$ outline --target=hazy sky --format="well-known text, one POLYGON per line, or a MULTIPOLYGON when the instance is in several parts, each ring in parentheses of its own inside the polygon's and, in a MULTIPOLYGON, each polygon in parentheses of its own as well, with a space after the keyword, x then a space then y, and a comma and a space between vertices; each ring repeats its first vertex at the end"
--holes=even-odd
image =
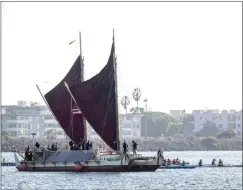
MULTIPOLYGON (((2 104, 16 104, 18 100, 32 100, 44 103, 34 84, 38 83, 44 94, 60 81, 68 71, 79 54, 79 46, 77 42, 69 46, 70 41, 78 39, 78 31, 82 31, 82 44, 85 68, 85 79, 89 78, 96 74, 107 63, 112 43, 112 29, 115 28, 116 51, 118 64, 119 99, 126 94, 132 99, 132 90, 138 86, 142 92, 142 100, 148 98, 148 107, 155 111, 167 111, 173 109, 185 109, 189 111, 193 109, 215 108, 222 109, 242 109, 242 3, 236 3, 113 3, 32 3, 4 3, 2 5, 2 104)), ((139 105, 145 105, 141 101, 139 105)), ((136 104, 131 101, 132 106, 136 104)))

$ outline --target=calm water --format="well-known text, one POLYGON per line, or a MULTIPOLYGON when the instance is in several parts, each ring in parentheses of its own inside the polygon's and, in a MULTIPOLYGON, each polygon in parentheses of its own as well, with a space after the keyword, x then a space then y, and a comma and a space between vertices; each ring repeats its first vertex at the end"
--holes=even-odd
MULTIPOLYGON (((184 170, 157 170, 156 172, 124 173, 72 173, 64 172, 56 173, 48 172, 42 173, 28 172, 18 172, 15 167, 2 167, 2 189, 24 189, 26 190, 31 189, 45 190, 68 189, 112 189, 147 189, 145 190, 154 189, 187 189, 242 189, 242 168, 200 168, 184 170)), ((199 152, 195 151, 191 152, 187 151, 183 152, 176 152, 165 152, 164 155, 167 158, 180 158, 190 162, 196 164, 201 157, 204 164, 210 164, 213 158, 217 159, 222 158, 225 164, 242 164, 242 151, 215 151, 199 152)), ((3 153, 3 157, 9 161, 13 161, 13 153, 3 153)), ((155 155, 157 153, 149 152, 143 154, 155 155)))

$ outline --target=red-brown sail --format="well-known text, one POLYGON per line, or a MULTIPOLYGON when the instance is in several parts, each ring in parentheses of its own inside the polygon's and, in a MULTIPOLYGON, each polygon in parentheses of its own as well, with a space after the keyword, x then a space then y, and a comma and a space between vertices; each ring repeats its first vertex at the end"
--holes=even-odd
POLYGON ((46 94, 45 93, 45 98, 48 104, 48 105, 58 121, 61 126, 64 130, 66 134, 70 137, 70 139, 77 143, 79 142, 80 138, 84 139, 84 129, 85 121, 83 116, 73 102, 72 98, 71 97, 63 83, 65 81, 69 83, 67 84, 75 85, 81 83, 81 72, 80 55, 76 60, 72 67, 62 81, 55 87, 46 94))
POLYGON ((118 123, 117 122, 117 118, 116 89, 115 75, 114 52, 114 42, 113 42, 110 55, 108 62, 105 67, 101 70, 99 74, 88 80, 76 85, 73 85, 67 82, 71 93, 78 105, 86 119, 91 125, 92 127, 99 135, 112 149, 117 150, 116 133, 118 123))

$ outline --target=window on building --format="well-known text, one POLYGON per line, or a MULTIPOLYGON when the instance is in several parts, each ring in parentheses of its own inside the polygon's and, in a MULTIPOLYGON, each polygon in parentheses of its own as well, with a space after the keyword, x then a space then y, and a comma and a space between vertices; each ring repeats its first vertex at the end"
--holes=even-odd
POLYGON ((137 128, 139 128, 140 127, 137 123, 137 128))
POLYGON ((47 127, 54 128, 56 127, 56 124, 48 124, 47 127))
POLYGON ((219 124, 219 128, 223 128, 223 125, 221 124, 219 124))
POLYGON ((11 116, 10 119, 13 120, 17 120, 17 117, 15 116, 11 116))
POLYGON ((241 120, 241 116, 238 116, 237 119, 240 120, 241 120))
POLYGON ((237 128, 241 128, 241 124, 236 125, 239 127, 237 128))
POLYGON ((7 127, 12 128, 16 128, 16 124, 11 124, 7 127))
POLYGON ((51 116, 45 116, 44 119, 47 120, 52 120, 54 118, 51 116))

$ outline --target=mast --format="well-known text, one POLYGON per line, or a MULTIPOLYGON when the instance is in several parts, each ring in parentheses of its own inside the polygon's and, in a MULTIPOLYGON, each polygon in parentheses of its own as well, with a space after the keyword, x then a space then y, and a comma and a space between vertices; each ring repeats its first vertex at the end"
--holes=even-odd
POLYGON ((115 73, 114 75, 115 87, 115 92, 116 96, 115 97, 116 113, 116 137, 117 151, 120 151, 120 136, 119 121, 119 117, 118 100, 118 90, 117 73, 117 61, 116 63, 117 57, 115 55, 115 44, 114 29, 113 30, 113 40, 114 50, 113 61, 115 73))
MULTIPOLYGON (((81 72, 80 81, 83 82, 84 80, 84 59, 82 55, 82 51, 81 38, 81 32, 79 32, 79 36, 80 52, 80 58, 81 72)), ((82 118, 84 130, 84 140, 83 138, 85 145, 87 142, 87 130, 86 121, 84 117, 82 115, 83 120, 82 118)))

